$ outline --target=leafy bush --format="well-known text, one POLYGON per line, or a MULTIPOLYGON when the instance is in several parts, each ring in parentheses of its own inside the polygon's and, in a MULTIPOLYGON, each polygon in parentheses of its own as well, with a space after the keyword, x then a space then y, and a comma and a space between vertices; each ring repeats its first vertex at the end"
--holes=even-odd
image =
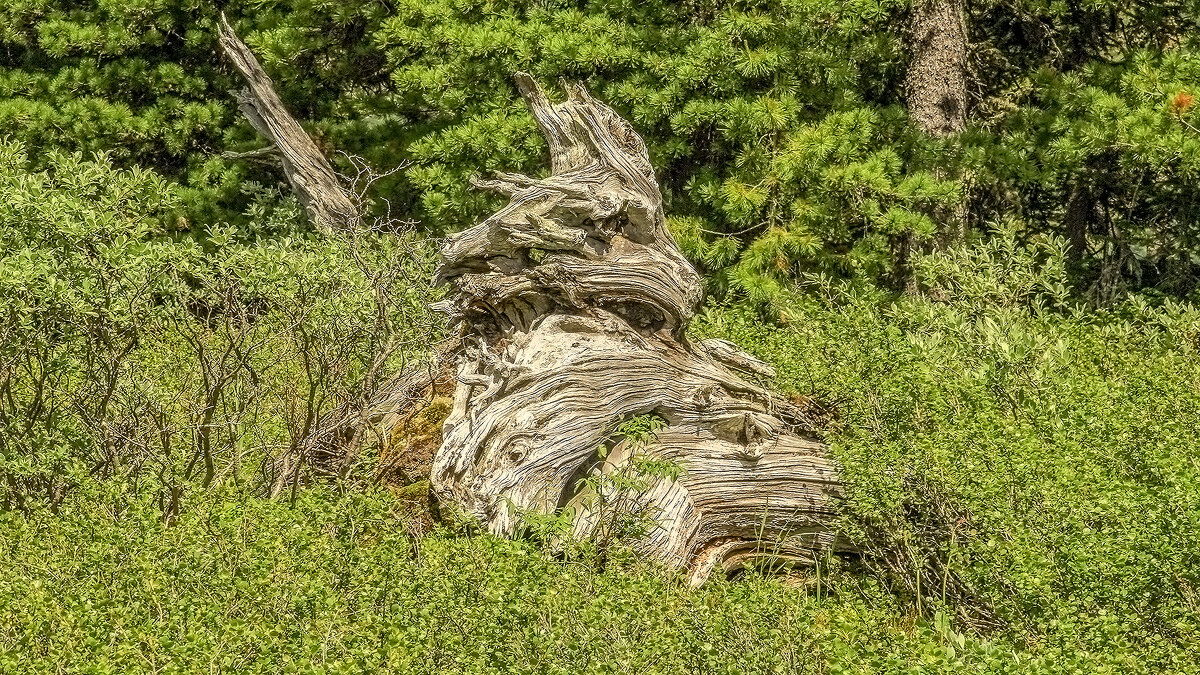
MULTIPOLYGON (((750 574, 690 592, 682 581, 617 549, 555 557, 533 543, 441 532, 415 539, 411 500, 373 493, 302 490, 292 505, 253 499, 258 455, 287 446, 309 406, 310 382, 327 398, 352 389, 363 365, 346 365, 320 328, 341 320, 350 332, 372 309, 364 282, 337 242, 297 237, 252 241, 234 230, 213 232, 202 241, 159 236, 153 204, 170 202, 154 178, 68 157, 53 160, 70 172, 28 173, 11 146, 5 188, 14 195, 4 225, 4 261, 41 259, 64 275, 63 291, 35 266, 5 264, 5 312, 35 318, 4 325, 21 338, 4 341, 7 416, 32 408, 37 389, 22 363, 53 376, 45 397, 60 413, 34 419, 54 437, 5 432, 5 496, 23 509, 0 511, 0 670, 115 672, 134 670, 192 671, 198 663, 250 671, 337 672, 379 668, 410 672, 1184 672, 1195 660, 1200 512, 1191 437, 1200 425, 1200 309, 1162 296, 1137 296, 1105 312, 1083 311, 1060 299, 1064 260, 1061 242, 1023 245, 1010 235, 924 257, 916 264, 926 297, 896 298, 867 287, 813 280, 806 295, 781 294, 764 323, 761 305, 719 305, 696 320, 701 332, 734 340, 776 365, 783 389, 834 401, 841 418, 828 433, 847 488, 842 528, 866 549, 861 559, 827 559, 780 582, 750 574), (84 374, 113 360, 104 340, 89 341, 83 327, 106 326, 117 337, 129 320, 140 336, 119 371, 107 428, 79 412, 95 402, 84 374), (106 302, 93 277, 102 271, 108 284, 151 277, 189 304, 106 302), (117 266, 67 236, 83 227, 130 238, 117 266), (44 236, 69 244, 46 248, 20 230, 32 220, 59 223, 44 236), (230 379, 206 424, 205 376, 230 379), (121 195, 142 195, 128 212, 94 208, 121 195), (214 465, 210 490, 196 490, 204 481, 203 429, 214 465), (122 450, 91 475, 109 445, 122 450)), ((635 419, 620 433, 644 439, 654 425, 635 419)), ((638 475, 622 476, 620 487, 637 491, 638 475)))
POLYGON ((1200 516, 1193 435, 1200 426, 1200 340, 1200 311, 1190 304, 1138 297, 1109 312, 1052 312, 1041 299, 1044 288, 1056 289, 1061 268, 1012 270, 1033 260, 999 258, 990 247, 973 253, 953 252, 926 265, 944 279, 973 280, 973 284, 942 283, 940 301, 913 298, 894 301, 877 293, 827 287, 833 301, 800 295, 779 306, 781 324, 763 324, 761 315, 742 306, 710 311, 700 322, 702 330, 739 342, 777 366, 782 387, 836 401, 841 427, 829 436, 848 488, 844 526, 869 551, 866 560, 892 590, 923 612, 945 611, 983 630, 1000 630, 1036 653, 1140 653, 1153 671, 1186 670, 1200 634, 1197 520, 1200 516), (997 269, 1017 282, 1010 288, 985 282, 997 269))
POLYGON ((354 397, 367 396, 415 350, 426 350, 435 327, 426 315, 425 248, 401 236, 365 232, 330 238, 287 234, 301 218, 298 208, 274 213, 293 222, 266 227, 285 232, 265 239, 216 226, 203 237, 171 235, 169 215, 179 191, 152 172, 115 170, 107 161, 51 154, 45 171, 29 172, 22 147, 6 142, 0 150, 0 288, 0 480, 0 505, 24 508, 31 497, 56 504, 87 476, 120 476, 121 490, 157 492, 167 514, 175 511, 185 486, 251 480, 265 457, 300 442, 329 408, 354 397))
POLYGON ((622 549, 636 549, 638 541, 659 526, 660 514, 651 492, 656 485, 673 483, 684 473, 683 467, 675 461, 652 455, 645 450, 656 438, 657 432, 666 426, 666 421, 655 415, 636 415, 625 420, 612 429, 607 441, 599 446, 586 474, 577 480, 575 496, 554 513, 523 512, 519 514, 525 535, 542 544, 548 552, 571 558, 592 558, 602 562, 610 555, 620 553, 622 549))
POLYGON ((964 635, 944 614, 929 622, 906 614, 887 591, 868 579, 860 583, 832 566, 817 577, 796 577, 791 585, 751 575, 734 582, 718 580, 694 592, 684 582, 626 558, 599 572, 594 565, 552 560, 529 543, 437 533, 414 541, 393 513, 397 503, 386 495, 353 493, 337 498, 322 490, 304 491, 293 506, 218 493, 189 502, 169 528, 142 502, 116 516, 86 501, 67 503, 59 514, 0 515, 0 670, 30 673, 194 672, 198 667, 252 673, 352 673, 371 671, 418 673, 764 673, 989 672, 993 673, 1152 672, 1142 653, 1117 643, 1098 651, 1047 648, 1031 652, 1009 642, 964 635))
MULTIPOLYGON (((494 206, 465 187, 468 174, 497 169, 544 170, 542 142, 509 83, 512 70, 582 79, 646 135, 681 248, 707 272, 710 291, 750 301, 714 307, 696 321, 701 332, 731 339, 776 365, 782 388, 835 402, 841 418, 828 435, 846 483, 842 528, 865 549, 860 560, 828 559, 782 584, 752 575, 695 591, 616 548, 602 561, 479 536, 409 536, 412 497, 301 491, 291 506, 248 497, 273 480, 269 458, 297 446, 331 407, 364 395, 438 334, 426 312, 429 247, 408 233, 313 234, 277 187, 277 171, 215 153, 261 146, 228 104, 232 77, 213 60, 215 6, 190 0, 19 0, 0 7, 0 133, 20 140, 0 142, 0 615, 0 671, 254 671, 599 672, 1158 672, 1194 670, 1200 636, 1200 473, 1192 448, 1200 420, 1200 311, 1183 300, 1197 284, 1198 17, 1185 2, 974 2, 970 12, 974 80, 970 129, 952 140, 933 140, 913 130, 901 104, 903 2, 864 0, 678 4, 261 0, 233 18, 323 147, 358 151, 380 167, 415 162, 380 188, 431 232, 459 228, 494 206), (933 217, 962 207, 973 234, 948 238, 953 219, 933 217), (913 294, 897 299, 876 281, 904 282, 913 294), (1080 294, 1111 307, 1086 312, 1080 294), (106 151, 93 161, 63 150, 106 151)), ((592 478, 603 509, 633 497, 645 483, 637 472, 592 478)), ((680 467, 641 466, 661 479, 680 467)))
POLYGON ((975 245, 961 244, 936 253, 916 256, 912 264, 918 287, 929 298, 984 312, 1020 308, 1041 312, 1067 309, 1071 301, 1066 264, 1066 242, 1060 238, 1037 238, 1023 244, 1012 230, 999 230, 988 240, 975 245))

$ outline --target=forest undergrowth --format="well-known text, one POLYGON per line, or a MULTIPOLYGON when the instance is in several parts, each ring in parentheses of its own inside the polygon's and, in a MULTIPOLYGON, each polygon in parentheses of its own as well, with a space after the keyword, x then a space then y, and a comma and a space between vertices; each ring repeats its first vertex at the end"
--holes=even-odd
POLYGON ((0 673, 939 673, 1200 673, 1200 190, 1200 25, 1195 2, 1160 1, 910 3, 887 0, 572 2, 261 0, 242 5, 181 0, 13 0, 0 4, 0 673), (436 241, 495 211, 496 199, 470 187, 470 177, 496 171, 544 172, 546 148, 510 80, 519 69, 543 83, 580 80, 645 138, 675 241, 704 278, 707 301, 691 332, 729 340, 773 365, 777 388, 820 415, 844 487, 838 530, 860 551, 786 571, 757 568, 695 588, 623 547, 616 520, 607 546, 564 544, 553 518, 529 522, 525 539, 497 540, 431 503, 423 474, 452 400, 437 394, 393 436, 363 439, 348 470, 331 481, 290 481, 278 458, 297 457, 332 412, 371 400, 393 375, 427 358, 446 331, 429 309, 436 241), (322 233, 280 185, 280 165, 236 109, 236 73, 220 60, 214 24, 223 11, 262 61, 284 100, 339 171, 381 178, 358 196, 375 205, 359 230, 322 233), (962 25, 960 129, 938 137, 914 122, 908 72, 924 46, 912 39, 913 9, 945 5, 962 25))
POLYGON ((1 672, 596 672, 863 672, 1153 673, 1194 671, 1200 634, 1200 464, 1193 453, 1200 420, 1200 311, 1186 301, 1145 292, 1102 310, 1074 301, 1066 286, 1064 241, 1048 237, 1023 244, 1006 231, 915 260, 919 289, 905 295, 813 275, 768 303, 716 302, 695 319, 695 333, 729 339, 777 367, 779 388, 829 408, 827 439, 842 467, 846 491, 841 529, 864 550, 777 576, 757 569, 695 589, 619 547, 594 555, 493 538, 452 520, 433 523, 423 483, 392 488, 367 481, 379 449, 364 451, 362 472, 344 482, 300 488, 291 499, 262 500, 265 466, 340 398, 351 394, 386 348, 390 370, 431 340, 419 302, 427 292, 378 258, 356 258, 350 242, 269 224, 261 233, 211 232, 201 241, 157 231, 164 187, 151 175, 63 157, 50 173, 23 172, 13 146, 0 213, 3 237, 5 330, 3 496, 0 524, 0 665, 1 672), (329 326, 354 329, 355 341, 325 341, 329 326), (85 407, 107 381, 111 408, 85 407))

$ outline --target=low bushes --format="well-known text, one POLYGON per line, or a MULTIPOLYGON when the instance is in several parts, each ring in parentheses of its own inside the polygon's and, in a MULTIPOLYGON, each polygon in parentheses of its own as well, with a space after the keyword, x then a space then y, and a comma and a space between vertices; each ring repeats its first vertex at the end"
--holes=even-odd
POLYGON ((426 350, 438 331, 428 314, 428 247, 407 234, 369 231, 334 235, 300 235, 297 205, 257 211, 264 228, 256 235, 219 223, 200 236, 176 232, 170 219, 179 191, 152 172, 115 170, 103 156, 94 161, 61 154, 44 157, 48 170, 30 171, 21 146, 0 142, 0 336, 0 507, 22 509, 35 501, 58 505, 70 490, 92 478, 115 478, 116 500, 155 493, 167 518, 190 487, 229 482, 242 486, 274 480, 260 471, 263 459, 299 444, 326 411, 346 400, 367 395, 416 351, 426 350))
POLYGON ((1200 473, 1194 446, 1200 423, 1200 311, 1184 302, 1144 293, 1103 312, 1077 308, 1064 288, 1065 244, 1053 238, 1024 243, 1008 232, 913 261, 916 292, 904 297, 813 276, 803 295, 786 290, 762 303, 716 305, 695 321, 698 332, 730 339, 777 366, 781 388, 831 404, 837 413, 827 434, 847 486, 841 526, 867 550, 859 559, 831 559, 782 581, 751 575, 688 592, 681 581, 615 550, 563 559, 530 543, 431 529, 419 487, 395 496, 314 486, 285 504, 252 497, 270 480, 262 461, 297 443, 323 411, 369 389, 370 375, 391 372, 438 333, 426 314, 422 243, 376 232, 352 237, 302 236, 287 229, 296 209, 261 212, 268 236, 217 226, 199 238, 170 229, 172 190, 153 175, 62 155, 48 158, 50 171, 29 172, 19 147, 3 144, 0 154, 0 421, 0 672, 193 672, 199 668, 248 672, 887 672, 1166 672, 1191 670, 1200 636, 1200 473))
POLYGON ((1134 297, 1113 311, 1091 312, 1073 307, 1059 290, 1061 241, 1020 247, 1000 234, 988 246, 965 247, 923 262, 926 297, 899 299, 837 286, 811 287, 812 294, 774 305, 775 324, 764 324, 760 312, 737 306, 711 311, 702 320, 701 329, 736 341, 778 366, 781 386, 835 402, 841 418, 829 438, 848 487, 844 526, 872 551, 866 560, 898 595, 926 614, 941 610, 983 631, 1001 630, 1037 653, 1139 653, 1154 670, 1183 668, 1200 635, 1200 497, 1195 435, 1200 426, 1200 312, 1192 305, 1154 297, 1134 297))
POLYGON ((1126 647, 1100 653, 1048 650, 1030 654, 1005 641, 964 635, 942 614, 922 621, 878 583, 849 575, 834 562, 788 584, 751 575, 735 581, 718 580, 694 592, 683 582, 624 557, 599 570, 585 561, 559 562, 527 543, 439 532, 414 541, 394 513, 397 503, 386 495, 352 493, 339 498, 324 490, 310 490, 291 505, 216 493, 187 502, 172 526, 163 526, 154 507, 138 503, 117 516, 86 501, 65 504, 59 514, 0 515, 0 671, 30 673, 220 672, 261 673, 629 673, 1072 672, 1149 672, 1139 653, 1126 647))

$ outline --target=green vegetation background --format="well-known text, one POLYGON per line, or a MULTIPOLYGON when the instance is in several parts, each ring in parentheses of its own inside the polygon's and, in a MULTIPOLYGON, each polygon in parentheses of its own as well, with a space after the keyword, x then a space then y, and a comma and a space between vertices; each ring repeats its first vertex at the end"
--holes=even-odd
POLYGON ((417 225, 398 234, 322 235, 308 227, 271 166, 221 155, 261 147, 231 103, 236 80, 216 58, 212 25, 221 2, 9 0, 0 12, 0 302, 0 671, 5 672, 848 672, 1195 672, 1200 641, 1200 313, 1193 304, 1200 261, 1195 90, 1200 87, 1196 8, 1184 3, 974 3, 971 127, 954 140, 933 141, 912 130, 902 108, 903 2, 673 3, 561 3, 260 1, 225 7, 324 147, 358 154, 380 169, 411 163, 373 189, 417 225), (499 169, 544 171, 544 148, 507 78, 515 70, 582 79, 646 135, 680 244, 709 278, 710 304, 693 329, 732 340, 778 367, 781 389, 831 403, 838 414, 827 436, 846 473, 845 532, 873 550, 858 560, 831 559, 782 581, 753 574, 689 592, 682 581, 626 556, 558 558, 534 542, 506 542, 446 526, 428 531, 420 495, 346 485, 308 488, 280 503, 254 497, 271 478, 265 458, 298 443, 318 416, 419 356, 438 326, 425 312, 432 236, 465 225, 495 205, 465 187, 470 173, 499 169), (931 212, 965 202, 971 235, 946 245, 931 212), (1083 221, 1083 246, 1068 239, 1083 221))
POLYGON ((327 148, 362 156, 378 169, 413 164, 377 186, 377 195, 433 233, 456 229, 489 211, 495 203, 468 188, 468 175, 500 169, 542 171, 544 145, 509 79, 515 70, 528 70, 547 85, 560 77, 582 80, 646 136, 676 230, 687 253, 709 273, 711 291, 738 290, 757 300, 771 300, 782 282, 825 276, 907 283, 905 250, 923 248, 958 225, 929 217, 964 202, 968 227, 979 234, 1005 223, 1025 237, 1051 233, 1071 240, 1073 283, 1095 300, 1109 301, 1128 288, 1151 287, 1185 295, 1195 287, 1200 264, 1198 181, 1200 106, 1192 104, 1200 78, 1199 11, 1194 2, 982 0, 968 7, 970 110, 968 130, 945 142, 928 139, 909 124, 903 107, 907 4, 898 0, 691 0, 687 2, 428 0, 255 0, 238 4, 195 0, 11 0, 0 7, 0 133, 22 141, 37 158, 50 149, 109 152, 119 165, 150 167, 185 186, 175 229, 189 232, 222 219, 261 232, 246 210, 262 192, 278 192, 275 168, 220 156, 263 146, 239 116, 229 91, 239 83, 217 56, 214 21, 224 9, 280 85, 285 100, 327 148))

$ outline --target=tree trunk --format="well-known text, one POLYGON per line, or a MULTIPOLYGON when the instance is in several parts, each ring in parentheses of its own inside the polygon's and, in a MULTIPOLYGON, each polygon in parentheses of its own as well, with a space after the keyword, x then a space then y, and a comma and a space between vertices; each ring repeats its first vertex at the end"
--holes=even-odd
POLYGON ((1095 204, 1090 188, 1087 184, 1086 179, 1081 176, 1071 185, 1063 221, 1066 227, 1068 243, 1068 263, 1073 274, 1079 274, 1086 254, 1088 233, 1094 216, 1095 204))
POLYGON ((665 223, 661 195, 643 142, 627 122, 576 84, 567 84, 567 101, 552 105, 529 75, 517 74, 517 83, 550 147, 552 175, 541 180, 511 173, 472 183, 511 197, 508 205, 484 221, 450 238, 442 249, 439 277, 450 289, 440 306, 460 337, 454 401, 433 466, 432 485, 438 496, 467 510, 498 535, 518 534, 528 514, 548 514, 566 506, 577 536, 600 536, 605 520, 593 479, 634 466, 638 457, 669 461, 683 468, 681 477, 650 476, 626 504, 649 518, 653 525, 636 540, 638 549, 672 567, 687 567, 693 582, 700 583, 716 568, 732 569, 758 558, 809 561, 822 551, 847 549, 832 530, 839 487, 838 468, 814 433, 814 415, 772 393, 761 381, 772 376, 769 366, 722 340, 689 340, 685 330, 701 298, 700 277, 680 253, 665 223), (645 448, 612 436, 617 424, 647 413, 662 418, 666 425, 645 448), (602 459, 599 448, 615 442, 612 452, 602 459))
POLYGON ((966 100, 967 40, 963 0, 914 0, 910 17, 911 60, 905 82, 909 115, 925 132, 934 137, 945 137, 959 133, 965 126, 966 100))
MULTIPOLYGON (((907 105, 910 118, 927 134, 936 138, 947 138, 964 130, 966 117, 966 98, 967 42, 964 0, 914 0, 910 12, 909 34, 911 58, 905 82, 907 105)), ((939 225, 939 233, 933 243, 936 248, 943 249, 963 241, 967 233, 967 204, 964 198, 951 205, 934 207, 926 213, 939 225)), ((915 291, 915 281, 909 274, 907 254, 904 260, 898 260, 895 267, 901 285, 910 292, 915 291)), ((912 241, 904 241, 901 249, 912 250, 912 241)), ((934 174, 940 179, 946 179, 945 173, 939 168, 934 174)))
MULTIPOLYGON (((550 146, 553 175, 542 180, 508 173, 474 183, 510 196, 511 202, 496 214, 446 241, 438 278, 449 287, 448 299, 439 304, 457 333, 450 342, 456 375, 454 400, 432 468, 432 486, 439 497, 473 514, 495 534, 517 535, 525 517, 567 508, 577 537, 604 537, 614 504, 650 520, 634 545, 670 567, 686 568, 695 584, 719 568, 731 571, 757 559, 811 562, 822 552, 851 550, 832 529, 840 490, 838 468, 815 433, 818 411, 799 407, 771 392, 762 381, 773 376, 769 366, 722 340, 689 340, 685 329, 701 299, 700 278, 679 251, 665 224, 661 196, 643 141, 624 120, 577 85, 568 85, 568 101, 553 106, 529 76, 519 73, 516 81, 550 146), (619 423, 649 413, 666 423, 644 446, 613 435, 619 423), (644 475, 633 494, 603 479, 639 466, 647 457, 683 471, 644 475), (614 446, 602 458, 601 445, 614 446)), ((316 221, 328 227, 354 226, 359 217, 354 200, 297 122, 285 110, 253 55, 223 21, 221 43, 251 85, 241 97, 243 112, 280 150, 290 182, 316 221)), ((319 473, 339 476, 369 427, 382 434, 403 421, 435 387, 449 359, 435 352, 429 361, 402 372, 366 402, 349 402, 327 415, 301 444, 300 452, 277 460, 272 495, 297 484, 302 459, 319 473)))

